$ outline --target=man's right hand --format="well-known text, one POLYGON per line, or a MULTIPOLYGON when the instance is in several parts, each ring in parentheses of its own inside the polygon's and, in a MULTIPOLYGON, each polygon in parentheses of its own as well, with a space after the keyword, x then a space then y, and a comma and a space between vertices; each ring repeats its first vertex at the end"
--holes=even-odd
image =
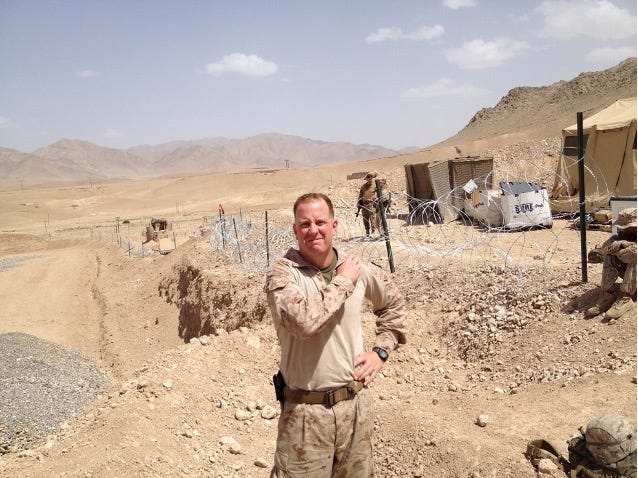
POLYGON ((353 255, 349 254, 345 258, 343 262, 338 266, 336 271, 337 275, 342 275, 350 279, 354 285, 357 281, 360 275, 360 263, 359 258, 353 255))

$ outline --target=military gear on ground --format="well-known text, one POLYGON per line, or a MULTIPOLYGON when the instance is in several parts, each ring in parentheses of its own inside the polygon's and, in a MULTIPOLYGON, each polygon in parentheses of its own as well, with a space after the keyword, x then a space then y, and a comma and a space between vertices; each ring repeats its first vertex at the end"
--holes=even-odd
POLYGON ((536 468, 542 459, 548 459, 553 462, 571 478, 637 478, 636 463, 636 430, 627 419, 621 416, 610 414, 605 414, 595 418, 588 423, 585 432, 580 428, 580 434, 568 439, 568 459, 561 455, 555 446, 543 439, 529 441, 525 455, 536 468))
POLYGON ((605 464, 614 463, 622 459, 636 450, 636 430, 628 420, 624 417, 612 414, 605 414, 591 420, 587 425, 585 433, 585 437, 587 444, 587 448, 591 453, 598 463, 605 464))
POLYGON ((582 434, 573 438, 568 442, 569 460, 569 468, 568 475, 571 478, 636 478, 636 450, 619 461, 612 464, 605 465, 598 463, 591 453, 587 448, 586 438, 582 434))
POLYGON ((543 439, 539 439, 528 442, 525 455, 536 468, 542 459, 548 459, 555 463, 559 469, 569 472, 569 461, 559 453, 556 447, 550 442, 543 439))
POLYGON ((586 317, 594 317, 603 313, 609 310, 612 306, 616 300, 614 293, 604 291, 599 297, 595 305, 590 308, 586 310, 586 317))
POLYGON ((627 295, 622 295, 613 305, 606 313, 606 319, 617 319, 624 315, 627 312, 631 310, 636 308, 635 304, 631 297, 627 295))

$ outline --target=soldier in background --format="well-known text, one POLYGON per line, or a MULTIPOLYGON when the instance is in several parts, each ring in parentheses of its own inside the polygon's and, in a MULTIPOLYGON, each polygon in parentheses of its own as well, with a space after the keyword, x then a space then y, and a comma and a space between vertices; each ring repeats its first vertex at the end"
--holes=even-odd
POLYGON ((602 294, 595 305, 586 311, 586 315, 591 318, 605 312, 606 319, 617 319, 632 310, 636 311, 636 218, 637 212, 636 208, 628 208, 620 211, 614 225, 618 233, 613 235, 602 244, 600 249, 603 256, 603 267, 601 284, 602 294), (618 277, 622 278, 619 298, 614 293, 613 288, 618 277))
POLYGON ((375 204, 376 194, 376 186, 373 181, 377 176, 377 172, 369 172, 364 177, 365 183, 360 187, 357 203, 358 210, 356 215, 361 211, 366 237, 368 237, 377 230, 376 208, 375 204))

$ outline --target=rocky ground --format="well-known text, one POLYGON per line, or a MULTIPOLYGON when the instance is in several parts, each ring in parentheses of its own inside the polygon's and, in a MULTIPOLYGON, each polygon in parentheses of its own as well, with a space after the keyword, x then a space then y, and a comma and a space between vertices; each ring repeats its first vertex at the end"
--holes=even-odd
MULTIPOLYGON (((590 265, 590 283, 582 284, 576 246, 565 252, 570 260, 549 270, 529 259, 512 268, 489 264, 468 267, 451 261, 447 270, 434 269, 415 282, 413 274, 399 269, 394 275, 408 299, 410 331, 409 343, 395 353, 372 388, 376 398, 375 462, 379 476, 467 477, 535 477, 536 472, 523 455, 528 440, 543 437, 552 440, 566 452, 566 440, 593 416, 608 410, 635 419, 636 316, 608 322, 600 317, 586 321, 582 313, 595 299, 601 265, 590 265)), ((100 352, 112 385, 99 393, 93 403, 27 449, 18 441, 0 459, 2 476, 184 476, 267 477, 274 447, 278 409, 270 379, 277 368, 279 347, 264 304, 263 277, 239 267, 211 250, 210 240, 197 237, 167 256, 156 255, 142 259, 128 258, 119 248, 90 246, 96 268, 92 296, 98 298, 101 320, 100 352)), ((365 310, 367 342, 372 338, 373 314, 365 310)), ((34 258, 5 272, 15 274, 38 258, 34 258)), ((47 255, 37 249, 27 254, 47 255)))

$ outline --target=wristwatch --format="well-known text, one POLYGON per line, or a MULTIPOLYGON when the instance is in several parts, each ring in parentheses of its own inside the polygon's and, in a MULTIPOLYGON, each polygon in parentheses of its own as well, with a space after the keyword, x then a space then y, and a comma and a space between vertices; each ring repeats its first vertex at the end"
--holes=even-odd
POLYGON ((379 347, 373 347, 373 349, 372 350, 377 353, 377 354, 384 363, 387 359, 388 359, 389 355, 387 351, 383 348, 379 347))

